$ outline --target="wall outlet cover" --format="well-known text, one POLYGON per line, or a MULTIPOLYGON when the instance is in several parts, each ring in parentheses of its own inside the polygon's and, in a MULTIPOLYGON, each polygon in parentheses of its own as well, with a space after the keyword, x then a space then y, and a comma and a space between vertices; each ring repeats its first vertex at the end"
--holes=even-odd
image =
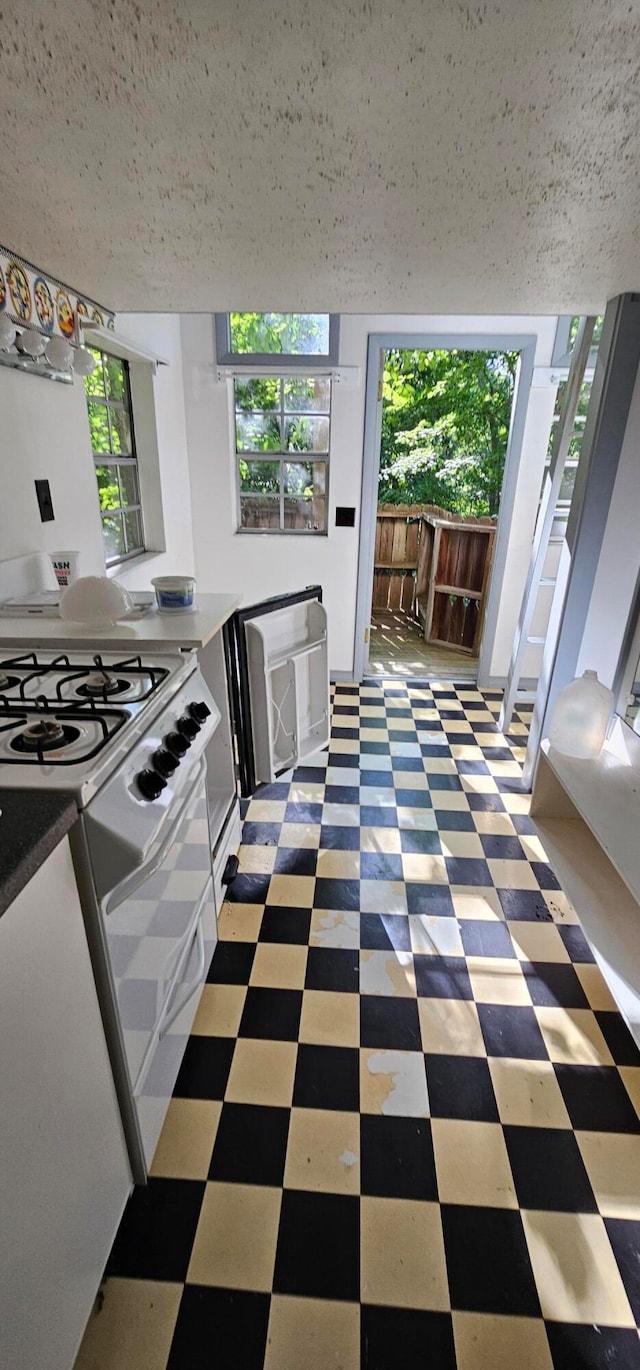
POLYGON ((44 522, 54 521, 55 517, 50 489, 49 481, 45 479, 36 479, 35 484, 36 494, 40 513, 41 521, 44 522))

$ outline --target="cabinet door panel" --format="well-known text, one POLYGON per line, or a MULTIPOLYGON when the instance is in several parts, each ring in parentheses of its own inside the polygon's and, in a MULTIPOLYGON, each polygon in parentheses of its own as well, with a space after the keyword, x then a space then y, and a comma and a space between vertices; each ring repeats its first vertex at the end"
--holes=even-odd
POLYGON ((27 1370, 70 1370, 131 1185, 130 1173, 67 838, 63 840, 0 920, 0 1213, 3 1237, 0 1247, 0 1364, 27 1370))

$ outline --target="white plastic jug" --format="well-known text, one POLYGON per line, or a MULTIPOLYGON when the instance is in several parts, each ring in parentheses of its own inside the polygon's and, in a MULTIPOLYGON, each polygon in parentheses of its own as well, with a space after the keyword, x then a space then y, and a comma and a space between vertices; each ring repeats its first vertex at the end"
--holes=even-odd
POLYGON ((549 740, 551 747, 568 756, 584 759, 597 758, 602 750, 613 705, 613 692, 598 681, 597 672, 588 669, 581 678, 575 679, 558 693, 552 714, 549 730, 549 740))

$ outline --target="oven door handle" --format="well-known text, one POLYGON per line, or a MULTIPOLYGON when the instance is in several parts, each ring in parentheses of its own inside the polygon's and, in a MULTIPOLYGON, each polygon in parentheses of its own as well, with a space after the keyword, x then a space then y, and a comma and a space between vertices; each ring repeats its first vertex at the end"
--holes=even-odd
MULTIPOLYGON (((197 942, 198 954, 198 963, 193 979, 182 981, 182 993, 178 994, 172 1005, 168 1001, 161 1021, 158 1036, 160 1041, 172 1025, 196 990, 203 983, 206 960, 206 950, 201 918, 199 916, 194 935, 193 940, 197 942)), ((190 951, 185 960, 188 965, 190 951)), ((174 988, 177 992, 178 985, 174 988)))
POLYGON ((206 761, 201 759, 196 775, 178 812, 172 821, 158 849, 152 858, 146 862, 111 891, 102 902, 103 913, 107 916, 129 898, 157 871, 164 861, 180 827, 187 809, 206 774, 206 761))

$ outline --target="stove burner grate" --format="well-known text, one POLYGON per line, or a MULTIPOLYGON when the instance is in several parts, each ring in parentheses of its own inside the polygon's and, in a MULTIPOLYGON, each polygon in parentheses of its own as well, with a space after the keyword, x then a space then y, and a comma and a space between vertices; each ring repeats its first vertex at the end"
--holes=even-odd
POLYGON ((110 675, 103 675, 99 672, 91 675, 82 683, 76 686, 76 693, 81 696, 93 698, 97 700, 104 699, 125 693, 131 689, 131 681, 110 675))
POLYGON ((49 661, 40 661, 36 652, 32 651, 0 661, 0 702, 4 691, 18 686, 20 699, 29 703, 28 687, 47 675, 55 677, 55 698, 58 703, 65 702, 64 689, 73 685, 73 695, 79 704, 90 700, 106 703, 111 697, 115 700, 130 691, 135 692, 131 701, 140 704, 153 695, 169 673, 165 667, 145 665, 139 655, 105 664, 100 653, 93 655, 93 666, 74 663, 67 653, 62 653, 49 661), (9 684, 3 683, 3 678, 17 669, 26 673, 20 676, 9 675, 9 684))
POLYGON ((80 736, 80 729, 64 724, 57 720, 42 719, 28 725, 23 731, 10 741, 10 747, 16 752, 33 756, 53 750, 59 750, 76 741, 80 736))
POLYGON ((124 709, 101 705, 97 708, 95 699, 89 697, 61 706, 43 696, 26 703, 0 695, 0 734, 15 734, 7 738, 8 747, 2 758, 2 764, 45 764, 59 766, 72 766, 92 760, 127 722, 127 714, 124 709), (59 754, 82 737, 82 725, 95 725, 99 737, 93 744, 87 739, 88 750, 71 756, 59 754))

